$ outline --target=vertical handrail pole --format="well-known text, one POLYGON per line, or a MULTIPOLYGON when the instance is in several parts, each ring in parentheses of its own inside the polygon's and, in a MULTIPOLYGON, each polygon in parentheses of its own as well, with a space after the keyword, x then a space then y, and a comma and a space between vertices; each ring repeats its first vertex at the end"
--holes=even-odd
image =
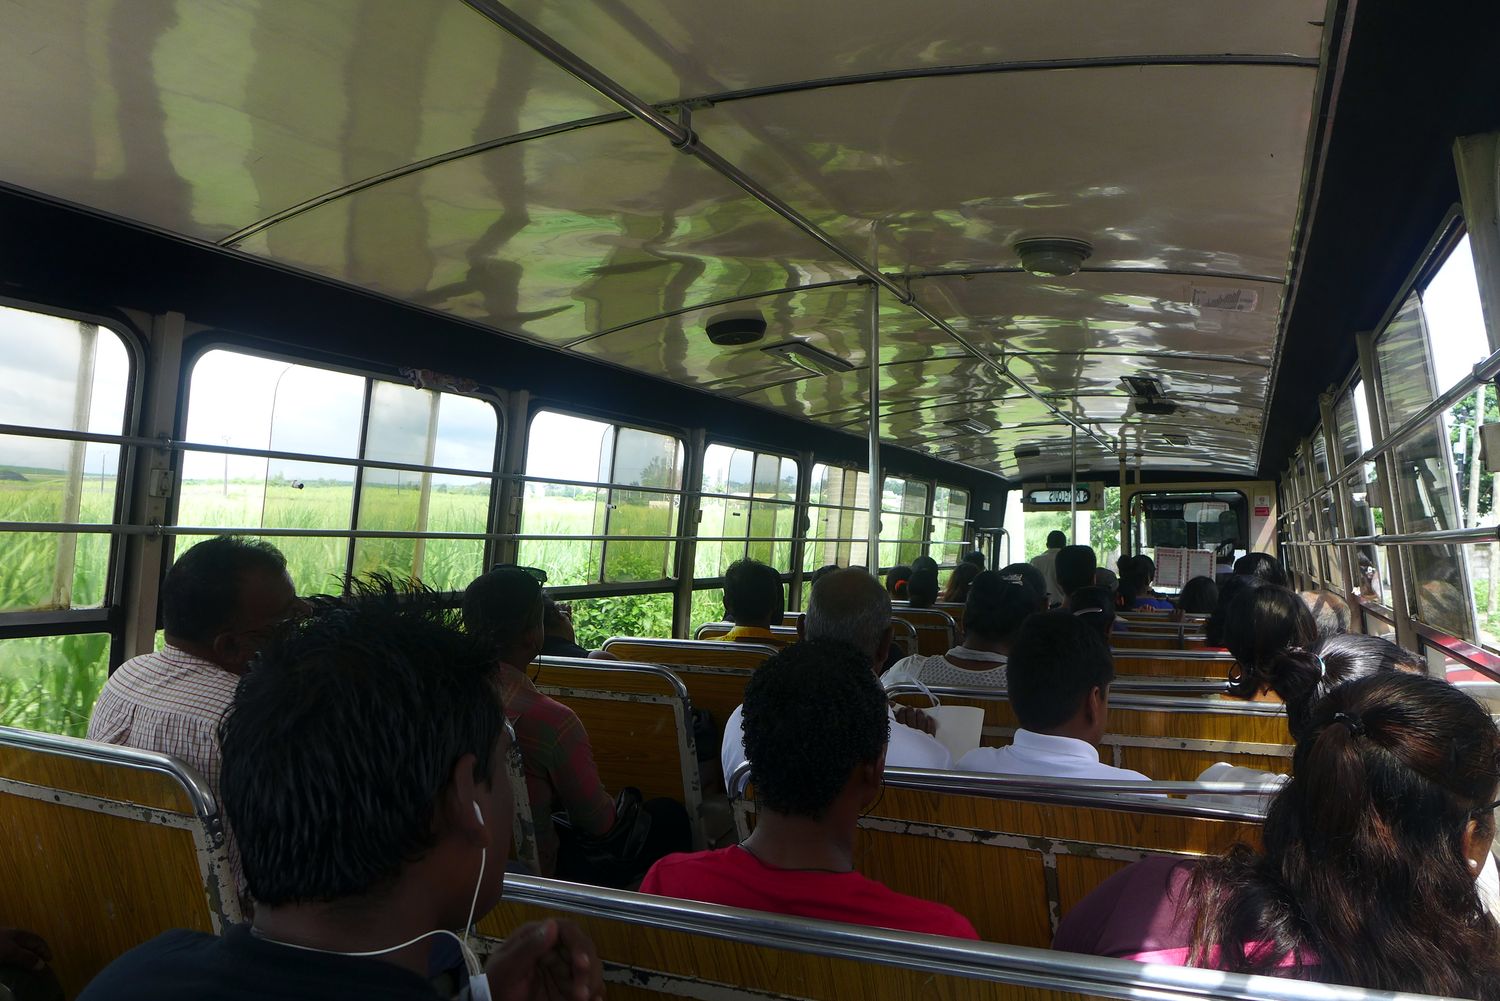
POLYGON ((1069 537, 1072 544, 1078 544, 1077 529, 1077 429, 1073 428, 1070 435, 1070 450, 1071 454, 1070 463, 1070 528, 1069 537))
POLYGON ((871 573, 879 576, 881 568, 879 556, 880 518, 883 489, 883 478, 880 471, 879 404, 880 374, 879 351, 879 286, 873 282, 868 285, 869 339, 868 358, 869 382, 868 446, 869 450, 868 533, 868 549, 866 563, 871 573))

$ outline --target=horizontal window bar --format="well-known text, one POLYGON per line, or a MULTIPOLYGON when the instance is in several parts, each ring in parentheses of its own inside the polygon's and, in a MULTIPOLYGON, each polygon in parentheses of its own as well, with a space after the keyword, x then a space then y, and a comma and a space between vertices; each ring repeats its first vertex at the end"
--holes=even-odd
POLYGON ((1378 546, 1440 544, 1447 543, 1462 544, 1485 543, 1500 541, 1500 526, 1481 526, 1473 528, 1398 534, 1351 537, 1322 541, 1318 545, 1373 545, 1378 546))

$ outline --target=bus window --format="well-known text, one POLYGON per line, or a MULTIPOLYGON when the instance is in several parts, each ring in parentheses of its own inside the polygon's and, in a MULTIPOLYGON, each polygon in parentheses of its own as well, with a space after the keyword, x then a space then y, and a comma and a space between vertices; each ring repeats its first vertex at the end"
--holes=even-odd
MULTIPOLYGON (((398 578, 414 578, 440 590, 462 590, 485 566, 498 426, 497 410, 486 401, 228 349, 205 352, 193 366, 191 377, 177 520, 183 526, 246 531, 269 528, 266 538, 285 554, 293 582, 301 593, 337 591, 345 574, 387 573, 398 578), (466 533, 471 539, 351 538, 349 532, 466 533), (326 535, 277 536, 277 529, 327 531, 326 535), (208 452, 192 445, 222 445, 241 452, 208 452)), ((190 537, 178 542, 179 553, 195 540, 190 537)))
POLYGON ((711 443, 705 453, 695 557, 695 582, 690 613, 690 633, 705 623, 723 619, 722 588, 713 585, 735 561, 747 557, 768 564, 784 575, 791 573, 799 470, 793 458, 711 443), (746 541, 750 539, 769 539, 773 541, 746 541))
POLYGON ((930 490, 925 482, 886 476, 882 485, 882 515, 880 557, 880 569, 911 563, 914 558, 927 554, 927 514, 930 490))
POLYGON ((684 452, 681 441, 669 435, 543 410, 532 418, 528 436, 526 471, 527 480, 522 509, 519 563, 545 568, 551 586, 665 581, 674 574, 676 543, 660 537, 677 535, 681 504, 684 452))
POLYGON ((1249 536, 1249 504, 1244 494, 1236 490, 1195 493, 1142 492, 1131 496, 1131 519, 1140 550, 1148 551, 1163 547, 1216 550, 1216 565, 1230 564, 1245 552, 1245 541, 1249 536))
POLYGON ((813 466, 807 539, 804 556, 804 571, 810 572, 824 565, 835 564, 842 566, 865 565, 868 546, 868 473, 819 463, 813 466))
POLYGON ((931 549, 931 556, 944 566, 955 565, 969 548, 969 494, 960 488, 937 484, 934 490, 931 549))
MULTIPOLYGON (((128 430, 131 363, 126 344, 117 332, 97 324, 0 305, 0 370, 5 376, 0 395, 0 422, 26 429, 0 437, 0 522, 110 525, 121 505, 121 449, 114 443, 74 441, 47 436, 48 431, 120 435, 128 430)), ((0 568, 0 621, 10 638, 0 641, 0 723, 82 736, 90 707, 107 674, 110 650, 109 607, 118 603, 110 573, 118 551, 113 534, 21 530, 5 530, 0 568), (98 624, 96 633, 80 628, 86 621, 98 624), (44 620, 26 613, 55 613, 44 620), (76 635, 46 635, 59 629, 76 635)))

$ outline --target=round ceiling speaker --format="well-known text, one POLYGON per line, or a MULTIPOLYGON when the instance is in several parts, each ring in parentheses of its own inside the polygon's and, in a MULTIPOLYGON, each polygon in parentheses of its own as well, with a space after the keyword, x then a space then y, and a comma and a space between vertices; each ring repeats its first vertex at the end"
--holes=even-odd
POLYGON ((722 346, 735 346, 749 344, 759 340, 764 336, 767 329, 767 323, 763 317, 757 313, 722 316, 708 323, 704 329, 712 343, 722 346))
POLYGON ((1014 245, 1024 271, 1042 277, 1057 277, 1073 275, 1079 271, 1092 252, 1091 245, 1081 240, 1066 238, 1043 237, 1023 240, 1014 245))

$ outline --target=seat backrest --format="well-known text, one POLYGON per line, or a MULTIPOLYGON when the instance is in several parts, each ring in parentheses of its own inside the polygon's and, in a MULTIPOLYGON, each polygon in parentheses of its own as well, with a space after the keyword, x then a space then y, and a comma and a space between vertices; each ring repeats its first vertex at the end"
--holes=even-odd
POLYGON ((0 726, 0 894, 0 918, 5 925, 29 929, 45 938, 53 951, 53 967, 68 997, 76 995, 101 969, 120 954, 170 929, 183 928, 213 933, 243 918, 230 869, 218 804, 203 778, 185 763, 166 755, 0 726))
MULTIPOLYGON (((893 643, 900 651, 902 656, 909 656, 916 655, 919 651, 918 635, 915 627, 909 622, 900 619, 892 618, 893 634, 893 643)), ((783 625, 795 629, 803 613, 797 612, 789 612, 784 614, 783 625)))
POLYGON ((919 653, 923 655, 944 654, 955 645, 958 633, 954 620, 947 612, 936 608, 914 609, 906 605, 897 603, 892 606, 892 618, 910 623, 916 632, 919 653))
POLYGON ((534 662, 534 684, 537 690, 567 705, 577 715, 588 735, 601 781, 614 794, 627 785, 639 788, 645 798, 668 797, 682 802, 692 823, 696 847, 704 846, 701 787, 688 690, 672 671, 660 665, 575 658, 543 657, 534 662))
POLYGON ((658 664, 674 667, 680 665, 753 669, 777 652, 775 648, 768 645, 750 643, 734 643, 712 640, 685 640, 627 637, 613 637, 604 642, 603 650, 625 661, 658 664))
MULTIPOLYGON (((694 634, 695 641, 717 641, 728 633, 734 628, 734 624, 729 622, 711 622, 701 625, 694 634)), ((779 639, 786 643, 796 642, 798 635, 795 625, 790 626, 781 625, 770 627, 770 631, 779 639)))
MULTIPOLYGON (((1003 777, 968 773, 887 769, 883 795, 860 820, 855 857, 858 870, 900 892, 950 905, 968 918, 986 941, 1045 948, 1051 943, 1059 918, 1109 876, 1128 863, 1153 855, 1189 857, 1221 853, 1237 842, 1259 843, 1260 817, 1250 809, 1235 812, 1164 797, 1163 793, 1227 791, 1232 787, 1177 783, 1120 783, 1003 777), (1158 793, 1160 798, 1124 797, 1115 790, 1158 793)), ((753 828, 753 782, 734 807, 742 839, 753 828)))
POLYGON ((528 788, 525 781, 524 764, 514 728, 508 720, 505 725, 509 741, 509 749, 506 759, 506 777, 511 789, 513 804, 513 843, 511 857, 524 863, 533 872, 541 872, 540 858, 528 788))
MULTIPOLYGON (((506 875, 505 900, 478 923, 480 952, 493 952, 504 935, 521 923, 565 913, 591 937, 604 964, 604 976, 610 1001, 634 1001, 667 997, 755 1001, 771 998, 810 999, 855 998, 885 1001, 938 997, 950 1001, 1081 1001, 1094 998, 1210 1001, 1425 1001, 1416 997, 1160 964, 1145 964, 1000 944, 957 940, 790 917, 536 878, 506 875)), ((990 886, 995 898, 1011 898, 997 878, 990 886)))
MULTIPOLYGON (((1250 702, 1226 697, 1177 697, 1161 695, 1122 693, 1112 688, 1107 729, 1098 746, 1103 761, 1165 781, 1194 781, 1209 765, 1220 762, 1276 773, 1287 773, 1294 748, 1282 704, 1250 702)), ((930 688, 925 692, 912 685, 896 685, 887 690, 892 700, 921 707, 929 704, 928 691, 945 705, 977 706, 985 711, 981 746, 999 747, 1009 745, 1019 724, 1003 690, 930 688)))
POLYGON ((1116 676, 1206 679, 1219 682, 1225 681, 1234 662, 1233 656, 1225 652, 1209 650, 1149 650, 1119 646, 1117 639, 1111 639, 1116 676))
POLYGON ((954 620, 957 639, 962 639, 963 633, 963 623, 966 605, 959 603, 952 603, 938 602, 933 607, 948 614, 954 620))

